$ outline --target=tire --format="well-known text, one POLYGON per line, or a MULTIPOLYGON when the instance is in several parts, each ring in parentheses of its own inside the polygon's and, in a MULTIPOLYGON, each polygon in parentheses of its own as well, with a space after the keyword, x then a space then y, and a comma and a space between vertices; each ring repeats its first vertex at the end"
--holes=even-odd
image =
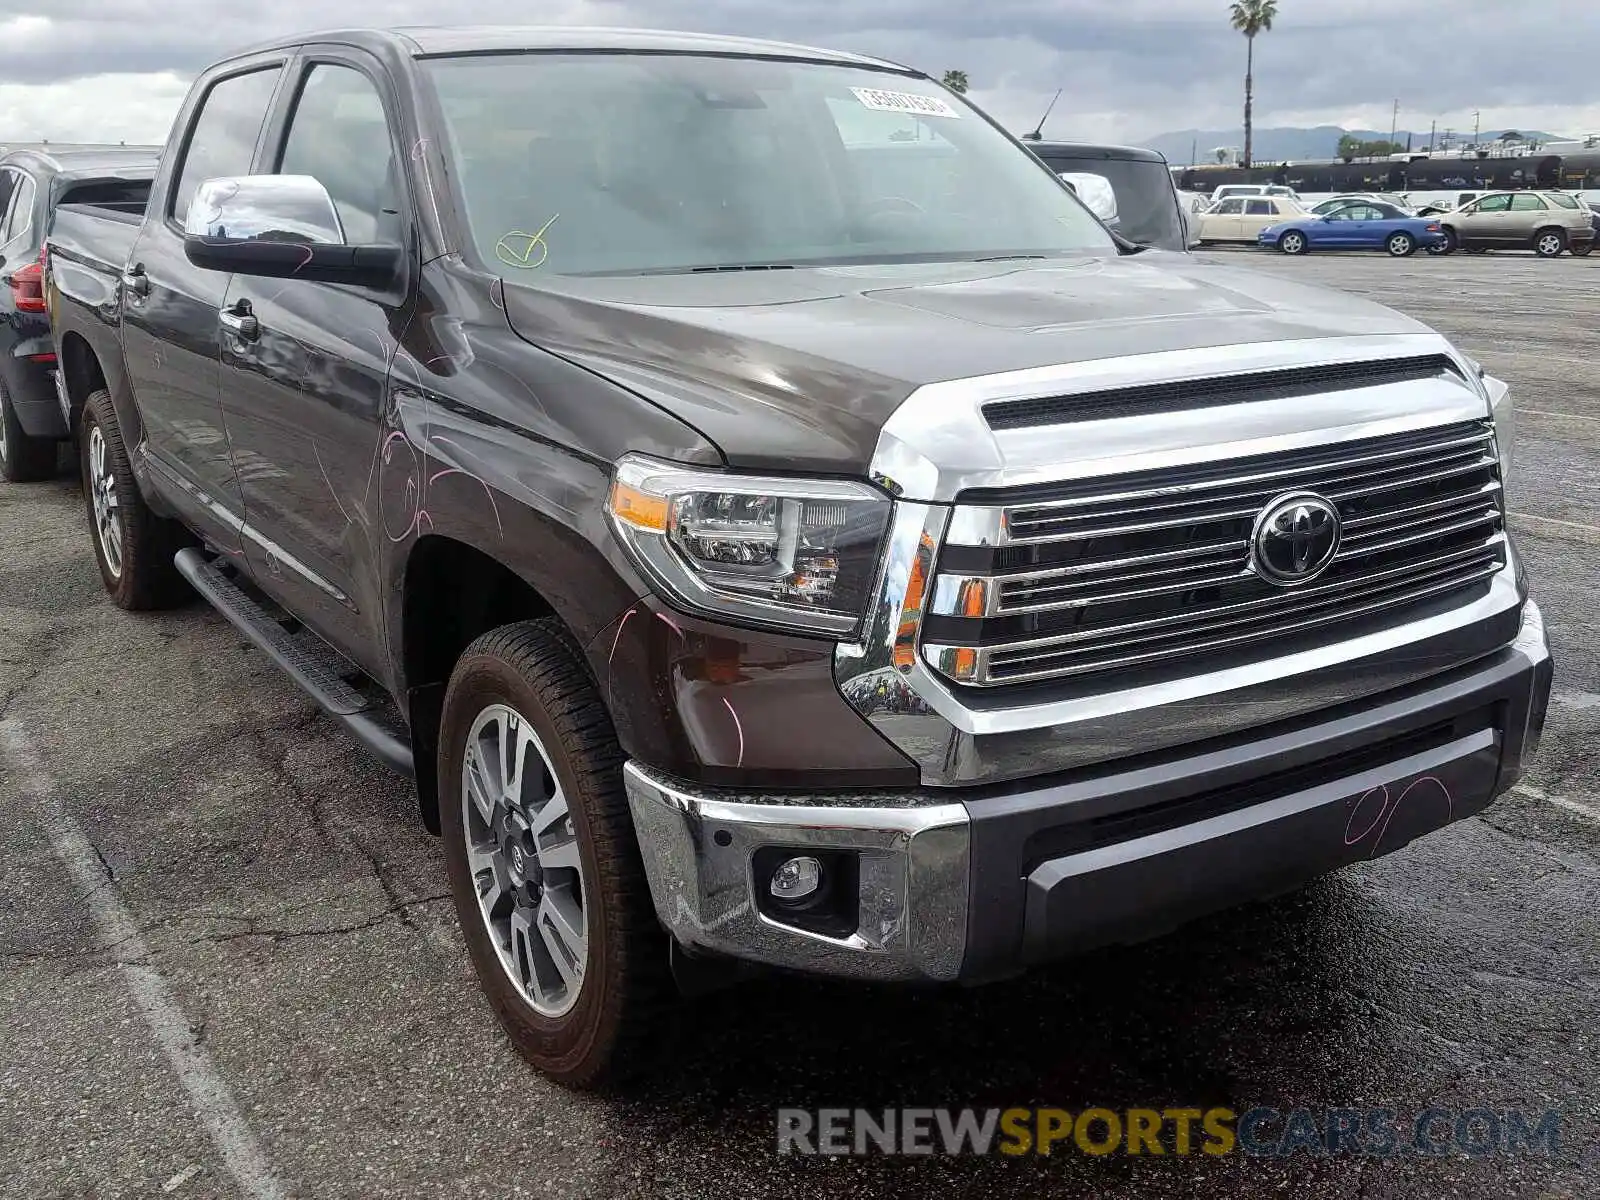
POLYGON ((149 508, 139 490, 109 394, 102 389, 87 397, 81 418, 79 444, 81 476, 95 557, 107 591, 118 606, 129 611, 152 610, 177 607, 194 594, 172 561, 177 551, 194 543, 186 529, 176 521, 158 516, 149 508))
POLYGON ((1443 239, 1439 252, 1445 254, 1449 254, 1460 248, 1460 241, 1453 228, 1447 226, 1442 229, 1443 239))
POLYGON ((1572 255, 1576 257, 1586 257, 1590 255, 1595 247, 1595 242, 1591 241, 1580 246, 1569 246, 1569 250, 1572 255))
POLYGON ((1305 234, 1295 230, 1289 230, 1278 237, 1277 248, 1286 255, 1297 256, 1306 254, 1309 249, 1309 244, 1305 234))
POLYGON ((1536 255, 1543 258, 1557 258, 1567 247, 1567 239, 1564 231, 1553 228, 1545 228, 1536 232, 1533 239, 1532 247, 1536 255))
POLYGON ((57 467, 57 440, 50 438, 38 438, 27 435, 22 429, 9 400, 4 384, 0 381, 0 477, 11 482, 34 482, 54 477, 57 467))
POLYGON ((1413 254, 1418 246, 1416 240, 1411 234, 1401 231, 1393 234, 1386 240, 1385 247, 1388 254, 1393 257, 1407 257, 1413 254))
POLYGON ((531 621, 504 626, 481 636, 466 649, 451 675, 442 712, 438 759, 441 826, 449 881, 466 946, 481 984, 513 1046, 537 1069, 568 1086, 594 1088, 615 1081, 647 1064, 652 1051, 669 1044, 678 1000, 669 969, 667 937, 658 926, 621 779, 623 756, 605 708, 580 658, 556 629, 531 621), (509 803, 488 738, 510 739, 510 729, 526 726, 524 784, 509 803), (544 938, 529 930, 544 924, 548 907, 568 931, 583 926, 583 959, 574 972, 573 938, 544 938), (492 913, 480 901, 480 881, 498 892, 492 913), (487 821, 469 778, 491 797, 487 821), (566 821, 560 822, 558 798, 565 797, 566 821), (514 931, 519 918, 526 937, 519 943, 514 931), (530 773, 540 756, 545 769, 530 773), (469 777, 468 742, 474 743, 469 777))

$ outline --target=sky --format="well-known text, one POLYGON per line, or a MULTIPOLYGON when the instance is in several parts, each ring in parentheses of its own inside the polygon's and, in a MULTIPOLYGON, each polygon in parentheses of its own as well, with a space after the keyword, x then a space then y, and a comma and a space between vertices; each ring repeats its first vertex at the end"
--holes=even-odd
MULTIPOLYGON (((442 9, 450 21, 671 28, 773 38, 872 54, 938 74, 950 67, 967 71, 973 99, 1016 133, 1030 130, 1057 87, 1064 90, 1045 133, 1052 137, 1131 141, 1172 130, 1236 128, 1240 125, 1246 41, 1228 27, 1226 0, 884 0, 456 0, 274 0, 269 4, 218 4, 213 0, 6 0, 0 19, 0 140, 162 142, 193 74, 222 53, 282 34, 342 26, 438 23, 442 9)), ((1546 0, 1509 22, 1510 0, 1465 0, 1419 5, 1390 0, 1281 0, 1275 28, 1256 42, 1256 125, 1389 128, 1393 101, 1400 100, 1399 128, 1471 130, 1475 108, 1485 129, 1534 128, 1572 137, 1600 131, 1600 73, 1593 69, 1600 14, 1593 0, 1546 0)))

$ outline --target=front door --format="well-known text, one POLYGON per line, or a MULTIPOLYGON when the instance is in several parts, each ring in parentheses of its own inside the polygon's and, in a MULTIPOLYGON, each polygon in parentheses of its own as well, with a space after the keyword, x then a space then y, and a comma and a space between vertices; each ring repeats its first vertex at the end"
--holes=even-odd
MULTIPOLYGON (((387 292, 346 285, 234 275, 223 304, 222 399, 248 519, 244 548, 256 581, 313 629, 371 673, 382 669, 373 635, 382 609, 375 549, 388 532, 369 526, 364 494, 380 447, 389 360, 409 307, 404 279, 387 292)), ((348 245, 405 244, 410 226, 395 136, 394 108, 379 71, 354 51, 309 52, 299 71, 298 90, 282 137, 264 154, 265 172, 314 176, 329 190, 348 245)))
POLYGON ((1508 234, 1507 227, 1510 221, 1510 194, 1501 193, 1486 196, 1463 209, 1453 221, 1460 241, 1466 245, 1482 247, 1499 244, 1508 234))
POLYGON ((228 435, 219 404, 219 334, 217 315, 230 282, 229 274, 195 267, 185 257, 182 226, 197 185, 212 177, 248 174, 282 69, 280 61, 218 78, 204 91, 180 165, 167 176, 166 192, 152 196, 152 205, 161 205, 161 219, 148 218, 133 246, 121 286, 126 368, 144 427, 145 447, 156 469, 153 479, 163 495, 220 546, 237 552, 244 505, 229 453, 228 435))
POLYGON ((1221 200, 1212 210, 1200 215, 1201 237, 1205 240, 1237 240, 1242 236, 1240 231, 1241 219, 1244 209, 1244 199, 1236 197, 1221 200))

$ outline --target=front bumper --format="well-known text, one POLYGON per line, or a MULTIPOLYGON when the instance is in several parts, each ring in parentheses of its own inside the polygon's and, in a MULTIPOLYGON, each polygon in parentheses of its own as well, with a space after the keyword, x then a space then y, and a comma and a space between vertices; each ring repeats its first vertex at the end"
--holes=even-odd
POLYGON ((1552 669, 1540 611, 1530 600, 1514 643, 1488 657, 1412 687, 1260 730, 1247 739, 1215 739, 1097 771, 1080 771, 1031 790, 926 790, 885 794, 740 794, 682 785, 633 762, 624 769, 628 796, 656 909, 662 923, 684 946, 792 969, 875 980, 980 980, 1008 975, 1032 964, 1107 943, 1142 940, 1222 907, 1283 891, 1350 863, 1396 850, 1415 838, 1481 810, 1518 780, 1543 728, 1552 669), (827 933, 798 928, 771 910, 756 870, 756 852, 773 847, 799 854, 856 851, 854 929, 827 933))

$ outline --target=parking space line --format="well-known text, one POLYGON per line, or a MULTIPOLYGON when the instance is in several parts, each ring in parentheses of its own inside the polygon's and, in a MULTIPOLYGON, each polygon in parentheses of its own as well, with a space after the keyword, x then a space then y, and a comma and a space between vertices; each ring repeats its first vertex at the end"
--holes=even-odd
POLYGON ((240 1192, 253 1200, 287 1200, 289 1191, 274 1172, 256 1137, 242 1115, 230 1089, 191 1031, 191 1024, 161 974, 151 965, 150 952, 132 917, 109 884, 105 866, 81 828, 61 804, 55 784, 18 720, 0 720, 0 753, 11 762, 25 805, 31 798, 33 811, 44 826, 53 852, 81 893, 104 947, 118 946, 116 963, 136 1003, 240 1192))
POLYGON ((1561 797, 1548 794, 1541 789, 1520 783, 1511 788, 1513 792, 1551 804, 1596 824, 1600 824, 1600 808, 1561 797))
POLYGON ((1600 422, 1600 417, 1574 413, 1563 413, 1545 410, 1518 407, 1516 411, 1518 415, 1524 414, 1540 416, 1546 416, 1564 419, 1573 419, 1600 422))
POLYGON ((1600 526, 1517 512, 1510 512, 1509 521, 1512 528, 1518 531, 1600 546, 1600 526))

